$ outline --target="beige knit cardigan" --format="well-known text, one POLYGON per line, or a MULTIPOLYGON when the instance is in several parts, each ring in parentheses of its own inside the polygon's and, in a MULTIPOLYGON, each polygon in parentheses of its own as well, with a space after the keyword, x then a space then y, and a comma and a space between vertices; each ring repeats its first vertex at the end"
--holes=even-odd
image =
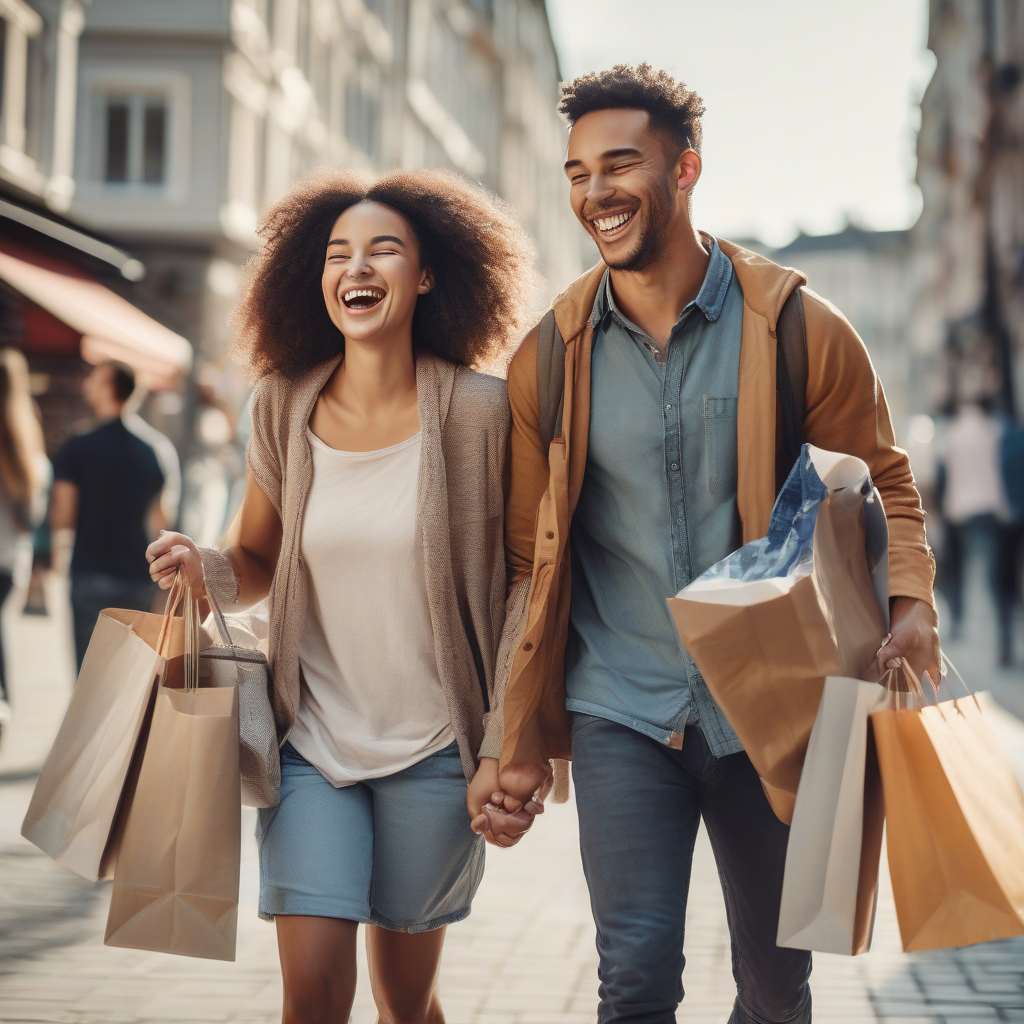
MULTIPOLYGON (((506 615, 507 580, 504 550, 504 487, 510 420, 505 380, 454 366, 430 354, 420 354, 415 367, 422 440, 417 501, 423 549, 427 592, 439 675, 467 780, 475 773, 479 756, 499 757, 502 738, 501 693, 495 693, 496 667, 500 658, 505 676, 519 639, 514 635, 501 642, 506 615)), ((312 456, 306 430, 318 395, 339 363, 340 356, 319 365, 296 381, 271 373, 257 384, 252 401, 252 429, 247 455, 248 467, 282 519, 283 534, 280 553, 269 596, 269 661, 273 677, 272 702, 280 741, 283 745, 293 725, 301 697, 299 646, 310 607, 310 577, 301 552, 302 518, 312 478, 312 456)), ((202 549, 206 582, 225 610, 238 610, 238 582, 226 557, 213 549, 202 549)), ((510 632, 517 633, 526 598, 516 590, 511 597, 510 632)))

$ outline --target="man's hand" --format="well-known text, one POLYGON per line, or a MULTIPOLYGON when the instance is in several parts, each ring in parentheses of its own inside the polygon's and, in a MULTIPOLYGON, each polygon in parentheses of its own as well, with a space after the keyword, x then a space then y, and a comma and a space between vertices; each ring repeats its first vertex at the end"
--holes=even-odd
POLYGON ((487 842, 505 848, 515 845, 532 825, 536 814, 543 812, 543 801, 531 801, 526 806, 500 789, 498 782, 498 759, 485 757, 480 759, 480 765, 467 791, 467 807, 471 820, 471 827, 474 832, 484 835, 487 842))
POLYGON ((898 597, 892 600, 890 618, 890 640, 880 648, 877 657, 880 674, 899 667, 903 658, 922 680, 927 672, 930 681, 937 685, 941 677, 941 660, 937 613, 932 605, 924 601, 907 597, 898 597))

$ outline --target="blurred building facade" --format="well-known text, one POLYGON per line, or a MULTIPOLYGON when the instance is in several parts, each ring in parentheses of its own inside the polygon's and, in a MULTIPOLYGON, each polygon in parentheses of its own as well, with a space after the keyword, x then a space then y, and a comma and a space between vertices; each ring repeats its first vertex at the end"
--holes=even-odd
POLYGON ((222 357, 229 340, 225 321, 238 293, 238 268, 257 245, 256 225, 269 204, 299 178, 317 166, 449 167, 479 181, 514 204, 537 243, 543 274, 557 288, 579 273, 577 228, 558 188, 565 135, 555 111, 559 71, 542 0, 317 0, 91 0, 80 40, 73 213, 82 223, 106 230, 140 255, 150 270, 144 289, 208 360, 222 357))
POLYGON ((800 269, 807 275, 809 287, 835 305, 848 319, 862 338, 883 383, 894 421, 899 430, 908 415, 919 411, 919 396, 908 386, 915 373, 913 353, 907 343, 907 332, 914 302, 916 265, 911 258, 909 231, 876 231, 849 224, 843 231, 829 235, 813 236, 800 233, 790 244, 767 253, 775 262, 800 269))
POLYGON ((917 177, 923 196, 923 212, 912 233, 914 251, 925 269, 914 312, 911 343, 916 353, 933 361, 932 380, 939 408, 961 398, 990 397, 1010 417, 1018 414, 1024 378, 1024 93, 1020 83, 1024 64, 1024 0, 930 0, 928 45, 937 58, 936 70, 923 99, 917 177))
MULTIPOLYGON (((159 380, 144 412, 186 455, 186 504, 196 510, 195 531, 211 542, 217 538, 219 493, 238 489, 245 389, 224 358, 231 340, 227 321, 240 292, 240 269, 257 246, 256 226, 270 204, 301 176, 322 165, 374 168, 448 167, 478 181, 513 204, 535 241, 549 296, 581 271, 581 232, 563 197, 564 126, 555 112, 560 72, 542 0, 0 0, 0 201, 11 200, 13 222, 0 213, 0 247, 7 237, 40 249, 29 261, 71 275, 84 272, 148 311, 196 350, 194 388, 159 380), (80 244, 54 242, 61 230, 71 231, 80 244), (105 258, 83 256, 83 246, 100 246, 105 258), (41 219, 31 231, 21 222, 41 219)), ((72 325, 46 322, 61 348, 61 402, 68 404, 88 336, 72 325)), ((11 336, 44 338, 36 326, 26 332, 22 308, 46 312, 10 291, 18 308, 8 318, 11 336)))

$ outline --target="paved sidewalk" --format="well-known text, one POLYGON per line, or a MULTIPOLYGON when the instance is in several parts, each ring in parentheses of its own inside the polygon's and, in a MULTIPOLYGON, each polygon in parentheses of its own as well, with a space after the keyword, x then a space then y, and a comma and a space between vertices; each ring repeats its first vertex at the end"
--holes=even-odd
MULTIPOLYGON (((57 867, 17 834, 34 784, 30 769, 39 762, 59 721, 71 685, 66 620, 8 618, 17 729, 0 753, 0 1021, 72 1024, 167 1024, 184 1021, 279 1022, 280 986, 274 929, 256 918, 257 874, 252 829, 254 812, 246 811, 237 962, 228 964, 104 947, 101 942, 110 885, 91 885, 57 867)), ((594 1024, 596 1001, 594 931, 577 846, 574 808, 551 807, 529 838, 511 852, 489 850, 488 869, 471 918, 450 929, 442 969, 441 992, 449 1024, 594 1024)), ((1024 939, 954 951, 902 955, 887 876, 883 874, 873 952, 857 959, 817 954, 812 983, 817 1021, 898 1023, 1024 1021, 1024 939)), ((726 1022, 733 995, 723 901, 708 842, 702 831, 695 856, 687 930, 686 998, 677 1020, 705 1024, 726 1022)), ((996 707, 991 719, 1024 777, 1024 724, 996 707)), ((989 685, 982 621, 973 632, 983 640, 959 652, 960 667, 979 685, 989 685)), ((371 1024, 375 1019, 363 962, 363 976, 353 1016, 354 1024, 371 1024)), ((1024 693, 1024 672, 997 678, 1007 694, 1024 693)))

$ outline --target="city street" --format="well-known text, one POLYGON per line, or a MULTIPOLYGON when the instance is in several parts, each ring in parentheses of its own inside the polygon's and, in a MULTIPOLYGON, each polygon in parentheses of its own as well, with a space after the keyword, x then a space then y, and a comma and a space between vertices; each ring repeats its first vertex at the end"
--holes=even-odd
MULTIPOLYGON (((281 996, 274 929, 256 918, 257 878, 252 811, 246 811, 237 963, 220 963, 105 947, 101 944, 110 885, 86 883, 53 864, 18 835, 38 767, 62 713, 70 682, 70 650, 58 581, 50 583, 50 618, 23 618, 11 607, 7 624, 12 650, 15 727, 0 756, 0 1021, 71 1024, 191 1021, 270 1022, 279 1021, 281 996)), ((450 930, 443 963, 441 989, 449 1024, 593 1024, 597 999, 594 933, 578 851, 573 806, 552 806, 529 838, 511 852, 489 850, 488 871, 470 919, 450 930)), ((816 1020, 912 1022, 1024 1021, 1024 939, 943 953, 902 955, 887 874, 882 881, 873 952, 855 959, 818 954, 812 982, 816 1020)), ((723 901, 708 843, 702 832, 695 859, 687 931, 686 999, 677 1020, 713 1024, 726 1021, 733 995, 723 901)), ((1024 676, 1021 672, 992 673, 986 629, 991 619, 984 596, 977 593, 967 642, 949 648, 966 675, 1024 715, 1024 676)), ((989 712, 1021 778, 1024 774, 1024 724, 994 704, 989 712)), ((364 969, 353 1017, 354 1024, 371 1024, 375 1019, 364 969)))

